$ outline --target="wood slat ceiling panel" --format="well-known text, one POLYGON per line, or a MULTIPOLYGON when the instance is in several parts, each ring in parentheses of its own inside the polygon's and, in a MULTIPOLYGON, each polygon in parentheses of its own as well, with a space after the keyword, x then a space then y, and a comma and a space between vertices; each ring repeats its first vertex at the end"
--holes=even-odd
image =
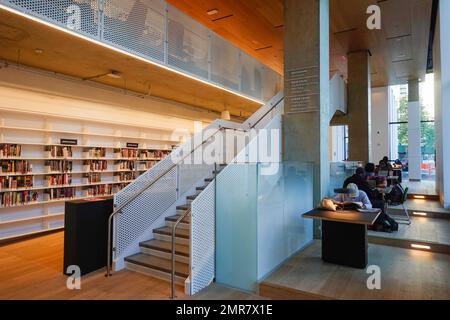
MULTIPOLYGON (((415 78, 425 75, 429 28, 431 13, 432 0, 330 0, 330 58, 331 74, 337 72, 346 77, 347 69, 347 63, 344 57, 350 52, 361 50, 369 50, 372 54, 371 62, 372 70, 377 70, 372 80, 372 85, 376 87, 405 82, 404 76, 398 78, 396 72, 399 67, 394 67, 393 61, 399 61, 398 56, 404 54, 406 59, 413 59, 414 63, 408 63, 409 71, 399 72, 415 78), (382 30, 367 30, 366 23, 368 16, 365 12, 369 6, 374 4, 379 5, 382 12, 382 30), (389 39, 398 36, 411 37, 400 44, 389 39)), ((281 74, 283 73, 283 49, 284 45, 283 34, 283 0, 167 0, 173 5, 216 32, 220 35, 281 74), (211 9, 220 10, 216 15, 210 16, 206 12, 211 9), (213 20, 225 16, 231 16, 225 19, 213 20)))

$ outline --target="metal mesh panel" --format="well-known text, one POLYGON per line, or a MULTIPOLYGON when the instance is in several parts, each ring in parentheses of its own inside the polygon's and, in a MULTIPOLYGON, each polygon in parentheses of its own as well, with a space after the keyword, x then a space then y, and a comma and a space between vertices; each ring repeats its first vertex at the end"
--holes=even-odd
POLYGON ((178 166, 179 182, 179 194, 182 195, 186 193, 190 189, 198 182, 206 177, 212 176, 214 169, 214 165, 196 165, 198 164, 188 165, 183 164, 178 166))
POLYGON ((215 274, 215 180, 208 185, 208 187, 192 202, 191 248, 191 295, 195 294, 209 285, 213 281, 215 274))
POLYGON ((211 55, 211 80, 216 83, 235 90, 239 90, 240 58, 239 50, 218 36, 213 34, 212 38, 211 55))
POLYGON ((104 20, 103 41, 122 48, 127 51, 143 57, 158 60, 164 62, 164 31, 165 27, 164 6, 164 2, 159 0, 104 0, 104 20))
POLYGON ((209 40, 209 30, 205 27, 182 13, 173 7, 169 7, 168 12, 168 64, 181 69, 205 79, 208 78, 209 40))
POLYGON ((173 168, 159 180, 128 205, 117 217, 115 222, 116 230, 115 236, 116 258, 122 256, 127 248, 131 244, 142 234, 149 229, 152 225, 177 199, 177 183, 176 168, 173 168))
POLYGON ((98 37, 99 33, 99 0, 54 0, 50 1, 36 0, 3 0, 2 2, 14 8, 36 17, 74 31, 90 36, 98 37))
POLYGON ((245 53, 241 53, 241 92, 249 96, 260 99, 262 98, 262 64, 256 60, 245 53))

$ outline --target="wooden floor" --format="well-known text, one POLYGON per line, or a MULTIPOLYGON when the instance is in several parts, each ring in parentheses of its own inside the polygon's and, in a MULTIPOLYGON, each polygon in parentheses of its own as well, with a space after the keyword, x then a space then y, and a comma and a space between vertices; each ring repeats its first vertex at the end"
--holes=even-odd
POLYGON ((413 217, 411 220, 411 225, 399 224, 399 231, 390 233, 369 231, 369 235, 370 235, 393 239, 399 239, 416 240, 422 242, 429 242, 450 245, 450 219, 439 219, 419 217, 413 217))
POLYGON ((315 241, 311 246, 288 261, 265 280, 260 286, 260 295, 276 299, 412 299, 423 299, 427 300, 434 299, 450 299, 450 255, 439 254, 377 245, 369 244, 369 265, 378 265, 381 269, 381 290, 369 290, 366 285, 368 274, 363 270, 356 269, 325 263, 321 259, 321 241, 315 241))
MULTIPOLYGON (((128 299, 132 300, 151 299, 168 299, 170 292, 170 284, 160 280, 126 270, 116 273, 110 278, 105 278, 103 270, 81 277, 81 290, 69 290, 66 286, 66 277, 62 275, 63 263, 63 232, 49 235, 0 247, 0 299, 103 299, 128 299)), ((177 293, 179 298, 184 298, 183 287, 177 286, 177 293)))
POLYGON ((260 296, 256 294, 246 292, 235 289, 222 286, 214 283, 197 294, 189 298, 193 300, 268 300, 268 298, 260 296))

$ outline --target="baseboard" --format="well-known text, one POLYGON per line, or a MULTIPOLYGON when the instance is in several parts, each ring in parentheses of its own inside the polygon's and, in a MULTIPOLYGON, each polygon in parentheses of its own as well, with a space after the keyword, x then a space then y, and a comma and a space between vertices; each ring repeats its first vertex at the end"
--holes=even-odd
POLYGON ((9 238, 2 240, 0 240, 0 247, 23 241, 25 240, 29 240, 47 235, 64 231, 64 227, 59 228, 50 230, 45 230, 35 233, 31 234, 19 235, 15 237, 9 238))

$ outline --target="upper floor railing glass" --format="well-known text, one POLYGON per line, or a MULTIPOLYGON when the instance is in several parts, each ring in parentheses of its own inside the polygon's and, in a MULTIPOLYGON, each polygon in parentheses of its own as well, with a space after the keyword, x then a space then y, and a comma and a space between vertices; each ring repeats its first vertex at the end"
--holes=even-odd
POLYGON ((196 21, 162 0, 0 0, 0 3, 54 25, 61 27, 164 66, 187 74, 265 103, 282 89, 282 77, 275 72, 196 21))

